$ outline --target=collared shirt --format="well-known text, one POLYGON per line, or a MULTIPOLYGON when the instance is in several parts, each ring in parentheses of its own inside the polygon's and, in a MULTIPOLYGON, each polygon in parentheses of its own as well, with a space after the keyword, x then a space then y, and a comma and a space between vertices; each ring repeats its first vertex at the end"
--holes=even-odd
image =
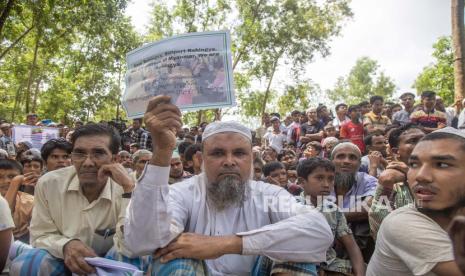
POLYGON ((370 112, 364 115, 363 124, 364 126, 371 125, 376 129, 380 129, 384 131, 384 130, 388 124, 389 126, 391 123, 390 119, 386 116, 382 115, 378 115, 376 114, 372 111, 370 111, 370 112))
POLYGON ((148 164, 135 189, 128 210, 124 228, 126 245, 137 255, 146 255, 161 247, 165 247, 182 232, 188 232, 211 236, 238 235, 242 237, 242 255, 230 254, 211 260, 205 260, 212 275, 249 275, 257 255, 265 255, 275 260, 318 263, 325 260, 326 251, 333 241, 331 230, 325 219, 316 209, 299 204, 292 195, 280 187, 262 182, 249 180, 245 200, 241 206, 231 206, 219 212, 207 199, 207 181, 204 173, 172 185, 168 185, 169 167, 159 167, 148 164))
POLYGON ((403 109, 403 110, 398 111, 392 115, 392 122, 393 124, 397 124, 403 126, 411 122, 410 118, 411 112, 406 111, 408 110, 403 109))
POLYGON ((58 258, 63 258, 63 246, 72 239, 78 239, 95 250, 98 255, 103 255, 112 247, 115 242, 118 249, 124 250, 121 230, 118 222, 124 218, 125 212, 129 199, 122 198, 123 190, 121 186, 109 178, 101 193, 97 199, 90 203, 82 192, 74 165, 50 172, 41 177, 36 185, 34 206, 30 228, 31 243, 34 247, 46 249, 49 253, 58 258))
POLYGON ((433 128, 438 128, 440 123, 446 125, 447 123, 447 119, 445 113, 442 112, 435 109, 433 109, 433 110, 427 113, 425 111, 421 110, 416 111, 411 114, 410 118, 412 123, 414 123, 420 125, 424 127, 433 128))
POLYGON ((136 130, 132 130, 131 133, 130 138, 131 136, 131 143, 137 143, 140 147, 140 149, 146 149, 151 150, 152 145, 151 136, 149 132, 141 128, 140 128, 136 130))

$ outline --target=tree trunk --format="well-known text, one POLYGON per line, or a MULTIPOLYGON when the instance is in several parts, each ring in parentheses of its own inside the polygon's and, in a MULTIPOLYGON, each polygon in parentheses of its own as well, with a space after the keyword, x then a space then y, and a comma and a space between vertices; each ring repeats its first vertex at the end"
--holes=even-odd
POLYGON ((454 53, 454 80, 455 100, 465 98, 465 64, 463 59, 465 52, 465 44, 464 21, 464 0, 452 0, 451 10, 452 26, 452 33, 454 53))
POLYGON ((38 50, 39 48, 40 34, 39 30, 36 36, 36 38, 34 52, 33 61, 30 68, 29 74, 27 87, 26 94, 26 100, 25 98, 26 104, 26 113, 29 113, 30 111, 31 86, 33 81, 35 66, 36 68, 38 50))
POLYGON ((283 55, 284 51, 285 50, 281 50, 276 57, 271 73, 266 90, 262 106, 262 111, 261 109, 260 117, 263 117, 263 115, 265 112, 268 99, 270 91, 270 89, 273 79, 277 66, 281 56, 283 55))
POLYGON ((16 91, 14 105, 11 118, 11 122, 14 122, 16 113, 20 102, 20 92, 23 87, 22 83, 21 85, 19 85, 17 90, 16 91))
POLYGON ((9 0, 7 3, 0 16, 0 40, 4 40, 2 38, 2 31, 4 26, 6 22, 7 17, 8 17, 11 10, 13 6, 14 2, 14 0, 9 0))
POLYGON ((38 96, 39 94, 39 89, 41 81, 41 78, 39 78, 36 83, 36 87, 33 95, 32 110, 32 113, 34 113, 36 112, 38 96))
POLYGON ((204 110, 199 110, 197 114, 197 122, 196 126, 199 126, 202 121, 203 114, 204 110))

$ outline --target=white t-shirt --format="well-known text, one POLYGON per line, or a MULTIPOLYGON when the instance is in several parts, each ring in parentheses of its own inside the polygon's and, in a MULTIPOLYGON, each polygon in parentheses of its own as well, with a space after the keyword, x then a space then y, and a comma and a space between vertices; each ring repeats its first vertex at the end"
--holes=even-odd
MULTIPOLYGON (((12 218, 10 209, 7 201, 0 195, 0 231, 8 230, 9 229, 13 229, 15 226, 12 218)), ((9 261, 9 257, 5 265, 5 269, 8 267, 9 261)), ((13 235, 11 235, 11 242, 10 247, 13 243, 13 235)), ((2 272, 1 270, 0 273, 2 272)))
POLYGON ((453 261, 454 259, 452 243, 447 233, 434 221, 411 206, 407 205, 396 210, 386 217, 381 225, 377 238, 375 251, 368 265, 367 276, 402 276, 421 275, 432 276, 436 274, 430 271, 439 263, 444 262, 453 261))
POLYGON ((284 145, 287 141, 287 139, 286 135, 282 134, 283 133, 277 134, 268 132, 268 133, 265 134, 263 138, 267 141, 267 145, 272 146, 276 149, 280 149, 278 151, 278 153, 283 149, 284 145))

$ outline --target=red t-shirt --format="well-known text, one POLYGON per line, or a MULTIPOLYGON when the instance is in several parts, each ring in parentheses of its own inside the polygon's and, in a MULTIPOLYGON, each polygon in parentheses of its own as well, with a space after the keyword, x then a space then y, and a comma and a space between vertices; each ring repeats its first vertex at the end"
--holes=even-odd
POLYGON ((363 140, 364 136, 364 131, 363 124, 359 123, 360 124, 356 124, 351 121, 346 121, 341 125, 340 130, 340 138, 343 139, 347 139, 351 140, 351 142, 358 146, 362 153, 362 155, 365 151, 365 145, 363 140))

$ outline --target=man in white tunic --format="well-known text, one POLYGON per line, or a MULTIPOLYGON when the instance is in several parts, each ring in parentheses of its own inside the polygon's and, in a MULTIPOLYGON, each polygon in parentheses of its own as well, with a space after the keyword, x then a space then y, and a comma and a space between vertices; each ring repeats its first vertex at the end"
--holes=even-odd
MULTIPOLYGON (((182 126, 180 110, 166 96, 156 96, 149 104, 145 117, 145 123, 153 138, 154 144, 154 154, 138 182, 127 211, 124 227, 125 241, 128 248, 135 255, 146 255, 156 251, 155 258, 161 257, 152 269, 158 271, 180 259, 205 260, 207 273, 213 275, 250 275, 258 256, 265 256, 274 261, 274 265, 281 264, 305 264, 300 272, 307 271, 310 276, 314 273, 314 263, 325 261, 325 254, 333 239, 330 228, 321 214, 311 207, 298 204, 288 192, 278 186, 252 180, 252 147, 250 130, 236 122, 215 122, 208 125, 203 134, 202 145, 203 170, 201 174, 176 184, 168 185, 170 159, 176 144, 176 130, 182 126)), ((273 270, 273 272, 281 272, 286 270, 273 270)), ((179 268, 185 269, 184 265, 179 268)))

